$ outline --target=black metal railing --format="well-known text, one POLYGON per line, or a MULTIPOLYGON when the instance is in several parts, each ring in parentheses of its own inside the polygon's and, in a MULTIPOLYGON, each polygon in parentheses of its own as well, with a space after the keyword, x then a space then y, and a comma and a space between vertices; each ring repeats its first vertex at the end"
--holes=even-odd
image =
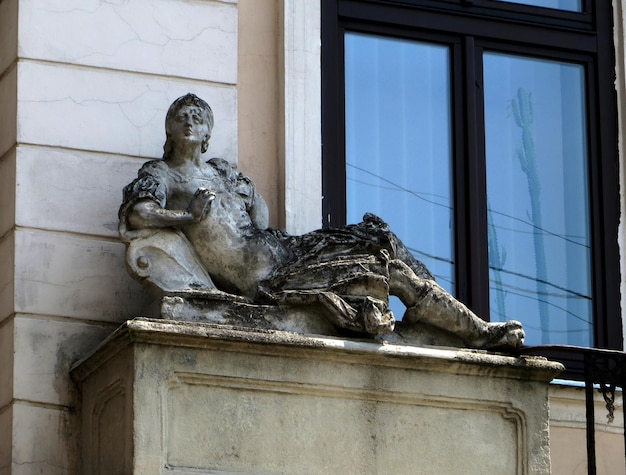
POLYGON ((620 388, 622 392, 622 411, 624 419, 624 459, 626 468, 626 411, 624 407, 624 394, 623 389, 626 384, 626 353, 622 351, 555 345, 543 345, 524 348, 521 353, 547 356, 551 359, 563 362, 566 367, 565 376, 583 380, 585 384, 586 420, 586 438, 588 475, 596 475, 595 417, 594 398, 595 388, 601 393, 606 404, 608 421, 612 423, 614 418, 615 396, 620 388))

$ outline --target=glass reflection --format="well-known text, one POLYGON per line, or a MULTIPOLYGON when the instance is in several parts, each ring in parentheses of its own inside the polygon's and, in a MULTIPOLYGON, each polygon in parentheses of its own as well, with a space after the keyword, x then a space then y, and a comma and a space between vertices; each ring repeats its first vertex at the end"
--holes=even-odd
POLYGON ((440 45, 347 32, 345 39, 347 222, 359 222, 365 212, 375 213, 389 223, 392 229, 414 253, 437 277, 438 282, 450 292, 454 292, 453 231, 451 176, 450 60, 448 48, 440 45))
POLYGON ((514 3, 542 7, 575 12, 582 12, 582 0, 492 0, 495 1, 510 3, 514 3))
POLYGON ((484 58, 486 148, 489 238, 491 320, 517 319, 523 322, 527 333, 526 344, 569 344, 587 346, 593 345, 588 195, 587 152, 584 70, 581 65, 496 53, 485 53, 484 58))

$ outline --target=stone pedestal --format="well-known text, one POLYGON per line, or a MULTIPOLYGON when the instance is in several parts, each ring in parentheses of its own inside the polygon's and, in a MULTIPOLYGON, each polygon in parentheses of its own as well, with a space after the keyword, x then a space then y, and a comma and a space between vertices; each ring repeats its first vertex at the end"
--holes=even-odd
POLYGON ((563 367, 538 357, 512 357, 476 351, 373 343, 272 331, 245 331, 214 325, 138 319, 127 322, 72 370, 72 376, 79 384, 82 396, 81 474, 218 474, 223 473, 286 474, 548 474, 550 470, 548 427, 548 383, 563 367))

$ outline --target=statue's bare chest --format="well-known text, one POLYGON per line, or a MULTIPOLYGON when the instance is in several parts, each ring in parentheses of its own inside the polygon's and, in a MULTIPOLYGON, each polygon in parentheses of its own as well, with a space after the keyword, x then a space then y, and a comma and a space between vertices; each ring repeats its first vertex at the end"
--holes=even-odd
POLYGON ((235 188, 234 184, 230 182, 213 170, 209 170, 205 173, 184 174, 172 170, 168 177, 168 203, 167 207, 173 209, 186 209, 190 201, 197 190, 201 188, 212 190, 220 197, 228 196, 228 202, 237 209, 241 205, 245 210, 245 206, 242 201, 242 197, 235 188))

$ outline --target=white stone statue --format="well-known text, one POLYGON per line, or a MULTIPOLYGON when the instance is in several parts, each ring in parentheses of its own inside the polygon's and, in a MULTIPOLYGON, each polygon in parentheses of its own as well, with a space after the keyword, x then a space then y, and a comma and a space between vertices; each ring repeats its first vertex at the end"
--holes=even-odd
MULTIPOLYGON (((399 297, 407 308, 401 327, 433 327, 455 336, 462 345, 477 348, 515 349, 523 344, 524 333, 520 322, 488 323, 478 317, 439 286, 424 265, 415 259, 383 220, 367 213, 363 222, 337 229, 322 229, 297 237, 268 227, 268 208, 251 180, 235 170, 223 159, 204 160, 213 126, 213 114, 208 104, 192 93, 175 100, 166 114, 166 139, 163 159, 147 162, 138 173, 138 177, 124 189, 124 200, 120 210, 120 234, 127 247, 127 267, 132 275, 163 296, 162 316, 289 330, 285 316, 291 312, 306 320, 324 319, 335 327, 359 336, 392 333, 397 322, 388 306, 390 294, 399 297), (247 312, 255 318, 245 320, 241 314, 247 312), (221 317, 215 317, 218 306, 221 317), (224 312, 231 316, 224 321, 224 312)), ((303 323, 299 328, 316 328, 303 323)))

